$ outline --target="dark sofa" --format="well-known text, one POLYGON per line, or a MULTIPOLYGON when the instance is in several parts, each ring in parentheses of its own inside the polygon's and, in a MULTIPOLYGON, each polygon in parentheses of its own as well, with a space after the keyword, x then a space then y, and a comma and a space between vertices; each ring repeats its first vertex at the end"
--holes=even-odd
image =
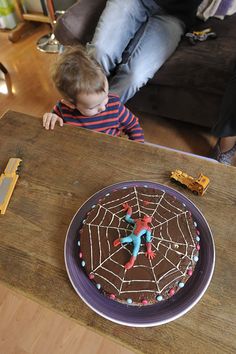
MULTIPOLYGON (((197 20, 194 30, 204 29, 210 26, 217 35, 217 39, 209 39, 204 42, 198 42, 195 46, 191 45, 184 37, 175 52, 166 62, 155 75, 127 104, 132 110, 144 112, 168 118, 180 120, 204 126, 211 127, 217 119, 223 94, 236 62, 236 14, 221 20, 213 18, 205 22, 197 20)), ((59 18, 55 27, 55 36, 64 45, 80 43, 84 44, 91 40, 97 23, 101 13, 105 6, 106 0, 80 0, 66 11, 66 13, 59 18)))

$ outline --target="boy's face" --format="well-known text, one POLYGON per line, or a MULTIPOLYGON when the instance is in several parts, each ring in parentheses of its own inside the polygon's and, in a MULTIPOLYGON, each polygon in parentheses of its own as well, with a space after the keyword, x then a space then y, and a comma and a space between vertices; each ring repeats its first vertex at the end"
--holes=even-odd
POLYGON ((77 99, 77 104, 75 105, 72 104, 67 101, 63 100, 68 106, 72 108, 76 108, 80 111, 82 115, 90 117, 100 113, 106 109, 106 105, 108 101, 108 83, 106 78, 105 77, 105 82, 104 89, 101 93, 97 93, 87 94, 82 93, 78 94, 77 99))

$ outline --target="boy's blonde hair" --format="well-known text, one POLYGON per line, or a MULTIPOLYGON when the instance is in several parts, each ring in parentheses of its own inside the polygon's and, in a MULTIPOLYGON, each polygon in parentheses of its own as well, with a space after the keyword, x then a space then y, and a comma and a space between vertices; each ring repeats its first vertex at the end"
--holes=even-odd
POLYGON ((64 52, 60 54, 54 68, 53 67, 52 77, 56 87, 63 97, 76 104, 76 99, 78 94, 83 93, 87 94, 96 93, 100 93, 104 91, 105 83, 105 75, 101 67, 94 58, 89 55, 86 51, 84 47, 80 45, 77 45, 72 47, 67 47, 64 52))

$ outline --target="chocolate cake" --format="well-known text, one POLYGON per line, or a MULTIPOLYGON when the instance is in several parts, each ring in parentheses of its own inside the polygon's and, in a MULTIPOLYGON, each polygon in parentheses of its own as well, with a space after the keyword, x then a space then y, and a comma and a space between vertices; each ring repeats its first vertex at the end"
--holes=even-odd
POLYGON ((90 279, 99 291, 110 298, 123 303, 135 305, 146 305, 169 299, 181 289, 192 275, 199 256, 200 242, 199 232, 191 214, 181 202, 163 190, 151 188, 145 185, 142 187, 138 186, 126 187, 108 193, 100 199, 97 205, 93 205, 83 222, 83 226, 80 231, 79 254, 81 264, 90 279), (145 225, 141 227, 143 235, 134 236, 135 241, 140 238, 141 244, 133 265, 129 269, 125 268, 132 256, 135 247, 133 242, 123 242, 124 238, 136 233, 138 229, 138 219, 142 226, 146 216, 150 217, 145 225), (151 239, 147 237, 150 230, 151 239))

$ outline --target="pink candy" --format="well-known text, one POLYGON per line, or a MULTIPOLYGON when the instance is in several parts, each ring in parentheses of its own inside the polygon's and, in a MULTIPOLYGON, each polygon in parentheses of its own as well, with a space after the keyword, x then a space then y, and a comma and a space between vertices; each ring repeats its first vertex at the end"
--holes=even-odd
POLYGON ((199 252, 200 248, 200 245, 198 244, 197 243, 196 248, 199 252))
POLYGON ((142 302, 143 305, 147 305, 148 303, 149 302, 145 299, 143 299, 142 302))
POLYGON ((90 280, 94 279, 94 274, 90 273, 89 275, 89 279, 92 279, 90 280))
POLYGON ((110 299, 114 300, 116 297, 114 294, 110 294, 109 298, 110 296, 110 299))
POLYGON ((192 276, 193 272, 192 269, 189 269, 187 272, 188 275, 191 276, 192 276))
POLYGON ((82 258, 82 252, 79 253, 79 258, 82 258))
POLYGON ((174 288, 171 288, 169 291, 169 295, 172 296, 176 293, 175 292, 174 288))

